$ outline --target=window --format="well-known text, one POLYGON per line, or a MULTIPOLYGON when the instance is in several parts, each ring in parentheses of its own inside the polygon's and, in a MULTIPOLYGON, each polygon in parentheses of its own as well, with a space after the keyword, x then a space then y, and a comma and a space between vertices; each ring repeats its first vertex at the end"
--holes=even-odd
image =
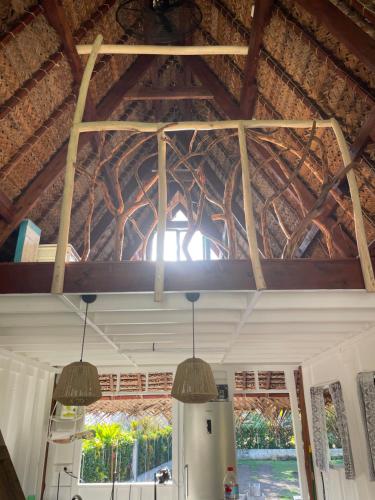
POLYGON ((112 483, 114 476, 117 482, 121 483, 128 482, 154 482, 154 475, 158 470, 167 468, 172 474, 172 445, 171 398, 165 399, 154 398, 146 400, 146 404, 140 399, 116 399, 99 401, 93 411, 88 411, 85 418, 85 429, 93 431, 94 437, 83 440, 80 476, 80 483, 112 483))
MULTIPOLYGON (((179 210, 171 221, 167 221, 167 228, 165 236, 164 249, 164 260, 169 261, 185 261, 187 260, 182 247, 183 241, 187 231, 188 225, 188 220, 181 210, 179 210)), ((188 249, 191 256, 192 260, 215 260, 219 258, 213 249, 210 240, 203 236, 200 231, 196 231, 191 240, 188 249)), ((152 242, 152 248, 151 259, 156 261, 157 243, 157 234, 155 233, 152 242)))
POLYGON ((114 479, 119 483, 135 482, 139 483, 153 482, 155 473, 159 471, 168 469, 169 478, 172 474, 172 401, 170 394, 174 376, 171 372, 123 373, 119 372, 100 375, 100 383, 104 397, 87 408, 85 418, 85 430, 92 431, 82 442, 81 460, 79 478, 80 483, 91 484, 111 483, 114 479))

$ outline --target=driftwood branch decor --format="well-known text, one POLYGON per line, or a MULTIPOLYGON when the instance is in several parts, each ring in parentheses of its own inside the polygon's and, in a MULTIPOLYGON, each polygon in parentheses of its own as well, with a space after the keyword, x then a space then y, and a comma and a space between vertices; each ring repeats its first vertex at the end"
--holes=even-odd
MULTIPOLYGON (((123 121, 82 122, 83 110, 93 66, 98 53, 127 53, 146 49, 140 46, 101 46, 102 39, 100 35, 92 46, 78 47, 80 53, 90 53, 81 86, 69 144, 57 253, 52 289, 54 293, 63 293, 65 258, 68 239, 79 134, 91 132, 100 133, 97 165, 90 174, 77 167, 79 173, 85 175, 89 181, 89 207, 84 238, 83 260, 90 257, 90 231, 96 192, 100 192, 108 210, 116 221, 114 260, 121 260, 124 244, 125 225, 129 220, 141 241, 140 253, 144 257, 148 241, 157 225, 157 256, 155 276, 155 300, 162 300, 164 284, 164 237, 168 207, 167 181, 172 180, 178 185, 187 212, 188 228, 181 246, 186 257, 190 260, 189 243, 197 230, 208 236, 227 258, 239 258, 236 224, 232 206, 238 193, 238 177, 242 171, 242 191, 247 240, 252 269, 258 290, 266 288, 257 236, 257 231, 263 240, 264 256, 270 258, 274 256, 271 248, 268 219, 270 209, 286 239, 281 258, 292 258, 300 241, 311 224, 315 223, 323 233, 329 256, 334 256, 332 225, 328 227, 320 218, 328 193, 337 196, 335 189, 340 179, 347 175, 351 195, 358 247, 366 289, 375 292, 375 281, 370 259, 357 185, 348 148, 338 123, 334 120, 235 120, 202 122, 150 123, 123 121), (279 161, 284 154, 295 159, 295 167, 284 183, 265 199, 260 215, 260 225, 255 211, 251 182, 261 167, 265 172, 271 161, 279 161), (211 189, 206 177, 205 165, 210 151, 229 139, 238 141, 236 153, 231 152, 223 185, 224 191, 221 198, 211 189), (302 202, 298 184, 300 171, 311 163, 310 155, 313 146, 319 152, 321 161, 321 189, 314 204, 307 210, 302 202), (323 142, 318 134, 319 129, 331 129, 335 134, 345 166, 335 174, 329 173, 327 155, 323 142), (139 191, 130 203, 124 198, 121 171, 137 149, 141 157, 133 172, 139 191), (291 190, 298 201, 300 217, 297 227, 289 227, 277 202, 291 190), (137 136, 134 143, 119 154, 114 162, 108 162, 122 142, 112 149, 105 147, 105 132, 124 132, 137 136), (284 128, 307 129, 309 137, 301 150, 280 140, 274 131, 284 128), (212 223, 224 224, 226 237, 224 242, 209 233, 202 223, 203 215, 209 206, 212 223), (145 233, 133 217, 136 211, 147 206, 151 209, 153 221, 145 233), (252 157, 252 144, 260 144, 270 156, 256 169, 252 157), (158 167, 154 175, 146 180, 140 176, 141 164, 152 159, 158 167), (112 198, 101 174, 104 164, 112 177, 115 194, 112 198), (176 138, 187 131, 193 133, 184 152, 176 138), (145 155, 141 149, 148 140, 157 145, 157 152, 151 150, 145 155), (158 186, 158 204, 154 203, 152 190, 158 186)), ((188 47, 184 49, 173 47, 162 47, 169 53, 187 54, 208 53, 205 47, 188 47)), ((216 47, 210 54, 241 53, 242 47, 216 47)), ((148 53, 159 53, 160 47, 147 46, 148 53)))

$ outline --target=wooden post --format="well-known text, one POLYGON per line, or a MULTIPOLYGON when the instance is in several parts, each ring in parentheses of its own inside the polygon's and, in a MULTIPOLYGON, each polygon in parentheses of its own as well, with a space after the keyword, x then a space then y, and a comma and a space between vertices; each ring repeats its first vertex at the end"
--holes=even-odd
POLYGON ((75 165, 77 157, 79 134, 79 125, 82 121, 90 80, 98 53, 103 40, 102 36, 98 35, 94 43, 83 75, 73 120, 73 125, 71 131, 67 155, 67 160, 64 184, 64 189, 61 210, 59 230, 57 247, 51 293, 63 293, 66 253, 67 249, 69 234, 72 203, 74 191, 74 187, 75 165))
POLYGON ((302 432, 301 422, 298 407, 298 401, 295 383, 293 367, 285 370, 285 377, 286 385, 289 395, 291 410, 294 433, 299 477, 301 496, 304 500, 313 500, 309 494, 306 470, 304 466, 304 456, 302 432))
MULTIPOLYGON (((375 281, 365 229, 359 193, 356 177, 353 169, 347 173, 347 178, 350 190, 351 198, 352 202, 356 237, 359 255, 365 286, 367 291, 371 292, 375 292, 375 281)), ((345 167, 351 163, 352 161, 349 149, 341 129, 336 119, 331 119, 332 127, 336 137, 345 167)))
POLYGON ((164 244, 166 227, 167 209, 167 189, 166 166, 166 143, 163 131, 157 134, 158 148, 158 171, 159 175, 158 186, 158 214, 157 237, 157 254, 155 271, 154 294, 154 302, 161 302, 163 298, 164 284, 164 244))
POLYGON ((307 483, 311 500, 316 500, 315 477, 313 465, 312 451, 309 431, 307 414, 304 389, 302 367, 299 365, 298 372, 299 389, 298 400, 301 417, 301 422, 302 436, 305 464, 306 473, 307 479, 307 483))
POLYGON ((250 177, 248 154, 247 149, 245 128, 242 122, 240 122, 238 128, 238 132, 242 171, 242 176, 243 198, 245 218, 246 228, 252 266, 257 289, 261 290, 266 288, 266 285, 263 274, 260 261, 258 248, 254 215, 253 210, 252 195, 250 177))

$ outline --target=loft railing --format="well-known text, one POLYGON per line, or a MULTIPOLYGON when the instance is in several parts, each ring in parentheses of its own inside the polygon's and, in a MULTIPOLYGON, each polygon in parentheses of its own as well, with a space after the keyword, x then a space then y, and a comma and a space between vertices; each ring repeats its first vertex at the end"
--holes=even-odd
POLYGON ((256 234, 248 154, 246 140, 246 129, 284 128, 299 129, 331 128, 334 132, 343 161, 350 190, 358 249, 365 286, 368 291, 375 291, 375 282, 365 230, 357 181, 352 166, 349 149, 339 124, 335 119, 322 120, 236 120, 203 122, 193 121, 174 123, 150 123, 127 121, 106 121, 82 122, 89 84, 96 60, 98 54, 141 54, 194 55, 247 54, 248 47, 228 46, 194 46, 190 47, 123 45, 102 45, 103 36, 99 35, 93 45, 77 46, 79 54, 89 54, 81 84, 72 126, 68 149, 57 249, 51 293, 62 293, 64 283, 65 259, 68 242, 74 187, 75 166, 77 159, 79 137, 81 133, 113 131, 126 131, 156 134, 158 146, 158 210, 157 233, 157 252, 155 276, 155 301, 162 301, 164 286, 164 240, 167 216, 167 137, 169 132, 212 130, 236 130, 238 135, 242 177, 243 198, 246 230, 251 263, 257 289, 261 290, 267 288, 262 269, 256 234))

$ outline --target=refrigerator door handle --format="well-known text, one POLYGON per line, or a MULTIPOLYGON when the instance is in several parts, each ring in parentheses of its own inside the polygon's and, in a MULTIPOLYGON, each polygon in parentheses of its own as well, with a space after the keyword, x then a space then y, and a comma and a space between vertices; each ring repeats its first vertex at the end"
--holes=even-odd
POLYGON ((185 464, 184 468, 185 472, 185 499, 188 499, 189 493, 189 468, 188 464, 185 464))

